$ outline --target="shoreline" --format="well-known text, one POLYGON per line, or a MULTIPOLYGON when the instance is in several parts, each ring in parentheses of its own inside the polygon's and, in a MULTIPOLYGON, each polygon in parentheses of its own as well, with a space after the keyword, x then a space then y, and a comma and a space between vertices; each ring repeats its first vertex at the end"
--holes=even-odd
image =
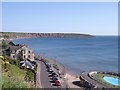
MULTIPOLYGON (((65 81, 67 84, 69 88, 83 88, 77 85, 73 84, 74 82, 79 82, 80 80, 79 80, 79 74, 76 74, 75 72, 69 69, 69 67, 66 67, 62 64, 61 63, 55 60, 56 61, 52 60, 53 59, 47 58, 46 56, 43 56, 43 55, 37 55, 38 56, 41 58, 45 59, 49 61, 49 63, 50 63, 52 64, 54 63, 58 65, 59 69, 61 71, 61 74, 63 74, 63 77, 65 79, 65 81)), ((36 55, 36 54, 35 54, 36 55)))
MULTIPOLYGON (((62 67, 60 68, 65 68, 65 72, 64 70, 65 74, 64 77, 66 80, 68 84, 71 88, 76 88, 76 87, 80 88, 80 85, 79 87, 74 84, 73 86, 73 82, 75 81, 79 81, 80 83, 79 77, 80 75, 76 73, 75 74, 73 69, 72 71, 69 67, 67 67, 63 64, 58 61, 57 62, 57 58, 56 60, 50 58, 43 55, 38 54, 34 52, 35 55, 39 55, 40 57, 44 57, 45 58, 49 61, 53 61, 52 62, 59 65, 60 66, 62 67)), ((12 41, 18 39, 26 39, 29 37, 25 37, 23 38, 14 38, 10 40, 12 41)))
MULTIPOLYGON (((74 77, 78 76, 79 74, 76 72, 72 70, 71 71, 69 67, 65 67, 65 69, 66 73, 74 77)), ((22 37, 20 38, 13 38, 9 39, 9 41, 18 40, 16 39, 21 39, 34 38, 32 37, 22 37)), ((45 56, 41 55, 35 53, 35 55, 39 55, 41 57, 45 58, 50 61, 54 62, 55 61, 45 56)), ((64 65, 59 62, 55 60, 56 63, 62 66, 66 66, 64 65)))

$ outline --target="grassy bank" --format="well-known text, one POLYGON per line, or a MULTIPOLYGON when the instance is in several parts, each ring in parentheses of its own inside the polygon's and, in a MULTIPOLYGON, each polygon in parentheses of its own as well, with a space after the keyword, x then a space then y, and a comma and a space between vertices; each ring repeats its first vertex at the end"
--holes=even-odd
POLYGON ((34 80, 34 73, 31 71, 27 69, 19 69, 21 68, 16 65, 12 64, 11 64, 9 60, 10 60, 12 59, 7 59, 7 61, 0 60, 0 64, 2 67, 2 78, 0 78, 1 79, 3 80, 0 80, 1 85, 2 83, 2 88, 34 88, 35 87, 34 80))

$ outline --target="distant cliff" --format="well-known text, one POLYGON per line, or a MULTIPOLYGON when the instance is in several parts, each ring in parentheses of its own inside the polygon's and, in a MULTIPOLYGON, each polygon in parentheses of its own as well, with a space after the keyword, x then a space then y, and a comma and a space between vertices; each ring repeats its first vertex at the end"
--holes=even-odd
POLYGON ((9 38, 7 39, 12 38, 22 38, 26 37, 27 38, 28 37, 30 38, 35 37, 46 38, 49 37, 47 38, 51 37, 62 38, 84 38, 95 37, 93 35, 85 34, 81 34, 75 33, 77 34, 73 33, 25 33, 11 32, 0 32, 0 37, 9 38))

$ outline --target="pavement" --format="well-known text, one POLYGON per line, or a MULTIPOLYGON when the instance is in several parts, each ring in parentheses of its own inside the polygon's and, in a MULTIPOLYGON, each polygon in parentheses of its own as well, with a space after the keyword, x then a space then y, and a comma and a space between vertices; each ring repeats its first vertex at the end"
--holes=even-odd
POLYGON ((39 61, 36 61, 37 65, 37 69, 36 76, 36 88, 42 88, 40 77, 41 68, 39 67, 41 67, 39 61))
POLYGON ((39 88, 53 88, 50 82, 50 81, 46 68, 45 64, 43 62, 36 60, 38 61, 36 61, 38 66, 37 69, 36 81, 37 83, 36 84, 38 85, 35 85, 39 88))

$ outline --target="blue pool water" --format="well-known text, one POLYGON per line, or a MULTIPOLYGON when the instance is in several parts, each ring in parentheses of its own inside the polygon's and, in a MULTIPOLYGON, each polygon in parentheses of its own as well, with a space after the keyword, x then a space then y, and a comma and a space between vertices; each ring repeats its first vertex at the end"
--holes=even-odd
POLYGON ((118 78, 110 77, 106 76, 102 78, 104 79, 104 80, 109 83, 113 85, 120 86, 120 79, 118 78))

